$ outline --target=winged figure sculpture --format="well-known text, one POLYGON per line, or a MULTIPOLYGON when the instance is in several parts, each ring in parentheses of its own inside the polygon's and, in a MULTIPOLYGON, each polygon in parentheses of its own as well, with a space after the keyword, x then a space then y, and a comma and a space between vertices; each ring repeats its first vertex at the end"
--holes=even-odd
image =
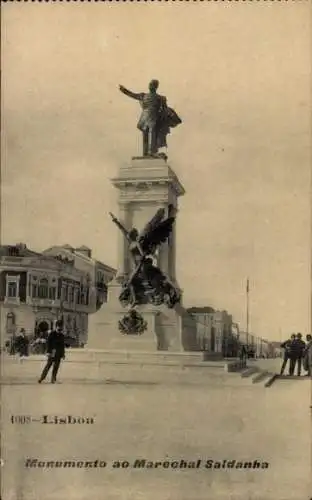
POLYGON ((174 207, 170 204, 167 210, 160 208, 153 217, 146 225, 141 233, 134 227, 127 231, 123 224, 110 212, 113 221, 123 233, 128 243, 133 267, 123 286, 119 299, 121 303, 124 307, 130 306, 130 310, 139 304, 151 303, 154 305, 166 304, 171 309, 180 299, 180 293, 169 279, 154 262, 156 253, 160 246, 167 241, 172 231, 175 220, 174 207))

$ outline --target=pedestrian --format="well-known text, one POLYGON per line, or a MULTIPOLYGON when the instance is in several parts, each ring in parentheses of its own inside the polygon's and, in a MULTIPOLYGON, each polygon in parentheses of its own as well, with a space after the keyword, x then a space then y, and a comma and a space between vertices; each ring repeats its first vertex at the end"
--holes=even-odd
POLYGON ((52 370, 51 383, 56 383, 56 379, 57 375, 60 365, 62 359, 65 359, 65 340, 63 332, 63 324, 61 320, 56 321, 56 328, 50 332, 47 341, 47 362, 38 381, 40 383, 45 379, 51 367, 53 366, 52 370))
POLYGON ((290 349, 290 375, 294 375, 296 365, 297 363, 297 376, 301 376, 301 371, 303 354, 305 349, 305 343, 302 339, 302 335, 301 333, 297 333, 296 337, 292 343, 290 349))
POLYGON ((10 347, 11 343, 10 340, 7 340, 5 343, 5 352, 9 352, 8 353, 10 352, 10 347))
POLYGON ((13 335, 10 340, 10 344, 9 353, 11 356, 15 355, 16 351, 16 339, 15 335, 13 335))
POLYGON ((245 368, 247 363, 248 353, 248 351, 245 345, 244 344, 240 344, 239 350, 238 353, 240 361, 240 364, 241 368, 245 368))
POLYGON ((307 341, 303 354, 303 369, 307 371, 306 376, 312 376, 312 335, 308 334, 306 337, 306 343, 307 341))
MULTIPOLYGON (((291 346, 296 337, 295 333, 294 335, 293 333, 290 338, 281 344, 281 348, 285 349, 284 350, 283 361, 280 374, 283 375, 287 364, 287 361, 291 359, 290 358, 291 346)), ((290 373, 290 365, 289 367, 289 375, 290 373)))
POLYGON ((19 358, 21 362, 25 357, 29 356, 29 340, 27 336, 24 328, 21 328, 20 333, 17 337, 16 340, 17 350, 19 354, 19 358))

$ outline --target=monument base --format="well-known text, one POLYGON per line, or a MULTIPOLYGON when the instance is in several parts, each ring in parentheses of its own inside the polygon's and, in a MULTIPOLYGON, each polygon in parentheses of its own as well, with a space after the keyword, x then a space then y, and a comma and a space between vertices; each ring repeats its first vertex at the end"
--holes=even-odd
POLYGON ((118 299, 121 288, 119 283, 116 280, 108 285, 108 302, 97 312, 89 317, 89 329, 87 347, 93 349, 101 349, 131 351, 153 352, 158 351, 171 351, 178 352, 183 351, 181 337, 181 322, 179 314, 173 309, 169 309, 165 306, 160 306, 157 309, 151 305, 141 305, 136 308, 139 314, 141 314, 147 323, 147 330, 140 335, 122 334, 119 330, 118 324, 120 319, 126 314, 127 310, 122 308, 118 299))

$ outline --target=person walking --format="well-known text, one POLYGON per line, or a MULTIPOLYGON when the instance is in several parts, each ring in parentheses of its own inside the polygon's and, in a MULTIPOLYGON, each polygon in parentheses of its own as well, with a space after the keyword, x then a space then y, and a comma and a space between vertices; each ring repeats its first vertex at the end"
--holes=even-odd
POLYGON ((297 363, 297 376, 301 376, 301 371, 303 354, 305 349, 305 343, 302 339, 302 335, 301 333, 297 333, 296 337, 292 343, 291 345, 290 354, 290 375, 294 375, 296 365, 297 363))
POLYGON ((303 367, 305 371, 306 369, 306 376, 312 376, 312 335, 308 334, 306 337, 306 343, 307 341, 303 354, 303 367))
MULTIPOLYGON (((281 344, 281 348, 285 349, 284 350, 283 361, 280 374, 283 375, 288 361, 290 358, 291 346, 297 335, 293 334, 289 337, 291 338, 281 344)), ((290 366, 289 367, 289 375, 290 373, 290 366)), ((289 364, 290 365, 290 361, 289 364)))
POLYGON ((65 359, 65 338, 63 332, 63 324, 61 320, 56 321, 56 328, 50 332, 47 341, 47 362, 38 381, 39 384, 45 379, 51 367, 52 369, 51 383, 56 383, 56 379, 57 375, 60 365, 62 359, 65 359))

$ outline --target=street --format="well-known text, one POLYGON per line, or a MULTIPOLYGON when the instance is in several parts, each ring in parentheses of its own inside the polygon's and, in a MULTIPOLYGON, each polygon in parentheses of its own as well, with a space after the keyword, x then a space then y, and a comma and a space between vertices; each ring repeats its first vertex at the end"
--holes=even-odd
POLYGON ((205 370, 205 381, 198 383, 198 372, 193 381, 191 372, 179 382, 177 374, 167 375, 168 382, 153 381, 152 369, 140 380, 131 381, 131 367, 128 367, 129 378, 120 380, 117 375, 110 379, 82 381, 77 363, 75 378, 64 377, 62 384, 37 384, 37 372, 30 373, 30 366, 21 364, 19 375, 10 379, 6 376, 2 381, 2 457, 3 461, 2 500, 97 500, 101 498, 108 500, 256 500, 300 500, 309 498, 310 456, 310 380, 281 380, 268 389, 241 378, 239 374, 226 374, 221 370, 205 370), (99 461, 107 463, 106 467, 85 468, 43 467, 25 467, 27 458, 42 461, 99 461), (131 466, 135 460, 144 458, 149 461, 179 460, 192 461, 202 460, 200 468, 135 468, 131 466), (220 461, 227 460, 268 462, 268 469, 206 469, 203 465, 209 459, 220 461), (113 461, 129 461, 130 467, 113 468, 113 461), (80 423, 60 423, 60 418, 70 416, 77 421, 81 417, 80 423), (22 423, 20 416, 30 416, 33 421, 22 423), (50 423, 41 423, 44 414, 50 423), (58 423, 51 423, 55 416, 58 423))

